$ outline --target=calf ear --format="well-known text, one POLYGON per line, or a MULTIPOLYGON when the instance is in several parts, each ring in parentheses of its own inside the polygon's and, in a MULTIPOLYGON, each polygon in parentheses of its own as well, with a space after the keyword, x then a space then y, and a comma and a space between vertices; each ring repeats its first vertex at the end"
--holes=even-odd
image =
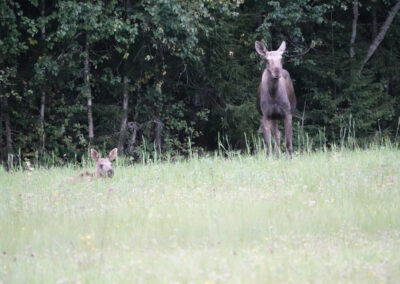
POLYGON ((263 56, 266 56, 266 54, 268 51, 265 46, 264 43, 260 42, 261 41, 256 41, 255 44, 255 48, 258 53, 263 56))
POLYGON ((284 53, 282 52, 284 52, 286 48, 286 44, 285 41, 283 41, 277 51, 284 53))
POLYGON ((108 159, 111 161, 115 159, 116 158, 118 149, 117 148, 113 148, 115 149, 111 150, 108 156, 108 159))
POLYGON ((97 162, 99 158, 99 154, 95 149, 91 149, 91 156, 93 160, 97 162))

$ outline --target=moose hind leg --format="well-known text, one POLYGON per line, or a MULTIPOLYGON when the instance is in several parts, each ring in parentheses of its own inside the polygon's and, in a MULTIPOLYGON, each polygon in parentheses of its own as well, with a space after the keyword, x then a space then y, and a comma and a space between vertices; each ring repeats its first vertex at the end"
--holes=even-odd
POLYGON ((274 138, 275 144, 275 148, 274 146, 276 158, 279 158, 280 146, 281 133, 280 132, 278 126, 278 122, 279 121, 275 120, 271 122, 271 127, 274 138))
POLYGON ((292 115, 287 115, 284 121, 285 135, 286 152, 286 156, 289 158, 291 158, 293 149, 292 142, 292 115))
POLYGON ((270 154, 271 144, 271 121, 265 118, 262 118, 261 121, 261 128, 264 135, 265 142, 266 146, 266 154, 268 158, 270 154))

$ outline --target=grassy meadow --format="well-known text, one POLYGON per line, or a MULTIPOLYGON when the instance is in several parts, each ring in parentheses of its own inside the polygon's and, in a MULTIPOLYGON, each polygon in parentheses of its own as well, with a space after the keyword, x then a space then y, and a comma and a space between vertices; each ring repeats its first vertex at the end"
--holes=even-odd
POLYGON ((72 180, 67 177, 77 176, 83 169, 70 167, 8 173, 0 169, 0 283, 400 283, 400 151, 392 148, 376 148, 367 150, 323 152, 297 155, 289 162, 285 158, 266 160, 263 154, 225 158, 214 156, 190 159, 173 163, 165 162, 127 166, 115 166, 115 178, 106 180, 72 180))

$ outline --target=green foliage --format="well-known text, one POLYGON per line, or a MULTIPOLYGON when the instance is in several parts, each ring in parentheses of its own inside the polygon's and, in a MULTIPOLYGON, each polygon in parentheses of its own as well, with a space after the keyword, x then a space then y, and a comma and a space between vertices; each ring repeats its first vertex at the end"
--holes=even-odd
POLYGON ((129 95, 128 122, 135 122, 140 126, 134 146, 129 144, 133 134, 132 129, 123 135, 125 154, 132 155, 127 146, 133 146, 135 153, 154 154, 155 120, 162 123, 161 145, 163 153, 188 153, 190 148, 216 149, 219 135, 229 140, 234 148, 244 149, 247 143, 244 137, 256 137, 260 117, 256 107, 256 94, 264 64, 254 50, 254 40, 264 40, 268 49, 275 49, 284 39, 288 46, 283 65, 289 71, 294 82, 298 103, 293 125, 299 126, 294 135, 309 135, 310 139, 319 139, 324 132, 324 142, 337 141, 350 120, 354 125, 353 130, 361 137, 372 137, 377 130, 389 136, 395 135, 400 114, 400 70, 397 63, 400 53, 400 32, 398 18, 394 20, 385 38, 359 78, 354 77, 354 71, 366 52, 371 41, 372 13, 376 13, 377 23, 382 23, 395 1, 369 1, 361 3, 354 58, 350 58, 348 52, 351 33, 352 1, 310 1, 306 0, 272 1, 197 0, 193 1, 167 0, 57 1, 55 5, 50 1, 28 1, 22 2, 5 0, 0 2, 1 13, 0 30, 0 97, 8 97, 8 108, 2 106, 0 141, 1 156, 6 157, 5 113, 9 114, 14 152, 31 153, 39 149, 42 137, 39 120, 41 97, 45 93, 45 152, 78 157, 87 152, 87 86, 83 80, 86 34, 89 35, 90 85, 92 91, 95 134, 94 145, 106 148, 115 147, 120 136, 123 92, 127 88, 129 95))

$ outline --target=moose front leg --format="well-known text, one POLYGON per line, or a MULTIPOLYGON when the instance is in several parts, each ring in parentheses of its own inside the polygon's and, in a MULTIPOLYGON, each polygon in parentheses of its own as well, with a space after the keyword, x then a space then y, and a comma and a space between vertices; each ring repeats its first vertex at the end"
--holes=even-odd
POLYGON ((291 159, 293 150, 292 145, 292 115, 287 115, 284 120, 285 136, 286 153, 286 157, 291 159))
POLYGON ((271 121, 263 117, 261 120, 261 126, 264 136, 266 147, 266 154, 268 158, 270 154, 271 144, 271 121))
POLYGON ((271 120, 271 125, 272 133, 274 137, 275 145, 274 150, 275 148, 275 154, 277 159, 279 158, 280 148, 280 142, 281 134, 279 130, 278 123, 278 121, 277 120, 273 120, 272 122, 271 120))

